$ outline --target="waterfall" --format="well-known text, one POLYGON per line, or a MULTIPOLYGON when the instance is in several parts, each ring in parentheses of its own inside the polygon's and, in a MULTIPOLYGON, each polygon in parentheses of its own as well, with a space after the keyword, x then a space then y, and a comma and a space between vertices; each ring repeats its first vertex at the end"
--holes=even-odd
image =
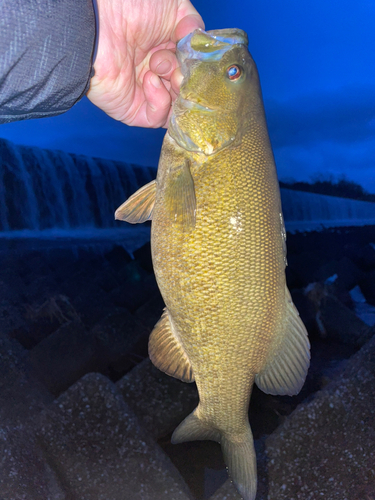
POLYGON ((303 231, 320 229, 323 227, 358 226, 363 225, 375 225, 375 203, 311 193, 298 191, 282 188, 281 193, 283 212, 287 230, 292 231, 298 230, 303 231))
POLYGON ((0 139, 0 231, 60 229, 108 228, 120 225, 114 218, 114 211, 124 200, 142 185, 155 178, 156 170, 152 167, 147 168, 109 160, 91 158, 58 151, 51 151, 33 147, 17 146, 6 140, 0 139))

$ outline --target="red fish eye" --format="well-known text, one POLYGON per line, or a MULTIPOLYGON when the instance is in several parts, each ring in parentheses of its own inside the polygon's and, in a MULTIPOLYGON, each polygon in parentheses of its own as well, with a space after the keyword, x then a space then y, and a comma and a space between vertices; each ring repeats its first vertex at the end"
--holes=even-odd
POLYGON ((241 76, 242 72, 241 68, 240 67, 236 65, 231 65, 227 70, 227 74, 228 78, 232 81, 236 80, 241 76))

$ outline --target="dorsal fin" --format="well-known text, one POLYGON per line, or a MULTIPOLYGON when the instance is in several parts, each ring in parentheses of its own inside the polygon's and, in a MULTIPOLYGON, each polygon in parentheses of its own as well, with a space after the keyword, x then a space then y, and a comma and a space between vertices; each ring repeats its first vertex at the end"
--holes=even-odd
POLYGON ((255 383, 263 392, 275 395, 294 395, 298 394, 304 383, 310 363, 310 346, 306 329, 292 300, 289 291, 286 286, 285 296, 286 302, 285 312, 286 316, 284 322, 281 326, 278 336, 276 337, 277 349, 273 349, 270 356, 261 372, 255 376, 255 383))
POLYGON ((115 219, 125 221, 133 224, 146 222, 144 221, 152 219, 152 212, 154 207, 157 187, 156 180, 154 180, 139 189, 122 204, 115 212, 115 219))
POLYGON ((194 382, 194 377, 191 365, 187 355, 175 333, 169 317, 168 311, 166 307, 159 321, 156 325, 150 336, 148 349, 150 358, 153 364, 159 369, 169 375, 179 379, 185 382, 194 382))

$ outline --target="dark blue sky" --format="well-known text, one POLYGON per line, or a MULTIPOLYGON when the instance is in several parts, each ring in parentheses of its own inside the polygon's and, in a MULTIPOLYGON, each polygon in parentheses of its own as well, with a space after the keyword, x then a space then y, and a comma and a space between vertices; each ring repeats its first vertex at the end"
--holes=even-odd
MULTIPOLYGON (((257 63, 261 79, 269 128, 280 179, 307 180, 317 174, 339 176, 343 175, 362 184, 369 192, 375 192, 375 0, 316 0, 309 2, 298 0, 195 0, 194 4, 204 17, 207 29, 234 27, 243 28, 249 34, 249 49, 257 63)), ((84 98, 69 112, 58 117, 0 125, 0 136, 20 143, 149 165, 156 166, 164 130, 146 130, 127 127, 107 117, 84 98)))

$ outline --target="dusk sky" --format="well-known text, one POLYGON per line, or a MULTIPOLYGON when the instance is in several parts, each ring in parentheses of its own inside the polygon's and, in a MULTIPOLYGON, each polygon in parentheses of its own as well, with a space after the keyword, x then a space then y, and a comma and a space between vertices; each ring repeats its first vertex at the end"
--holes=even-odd
MULTIPOLYGON (((375 0, 317 0, 313 1, 289 0, 195 0, 194 4, 204 18, 207 29, 236 27, 244 29, 249 34, 249 49, 257 64, 261 80, 270 134, 280 179, 308 180, 316 174, 338 178, 343 175, 361 184, 369 191, 375 193, 375 0)), ((17 143, 64 150, 70 152, 125 161, 145 165, 157 165, 162 139, 166 130, 148 130, 128 127, 108 117, 85 98, 66 114, 52 118, 0 125, 0 136, 17 143)))

